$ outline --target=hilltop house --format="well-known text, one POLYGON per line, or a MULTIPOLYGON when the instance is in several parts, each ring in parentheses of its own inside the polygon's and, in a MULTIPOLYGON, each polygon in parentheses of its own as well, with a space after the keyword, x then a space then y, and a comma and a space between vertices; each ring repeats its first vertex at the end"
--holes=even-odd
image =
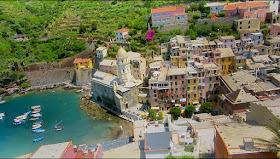
POLYGON ((121 28, 123 29, 120 29, 116 31, 115 32, 116 41, 118 42, 122 42, 126 41, 126 40, 129 36, 128 32, 129 32, 130 29, 125 28, 121 28))

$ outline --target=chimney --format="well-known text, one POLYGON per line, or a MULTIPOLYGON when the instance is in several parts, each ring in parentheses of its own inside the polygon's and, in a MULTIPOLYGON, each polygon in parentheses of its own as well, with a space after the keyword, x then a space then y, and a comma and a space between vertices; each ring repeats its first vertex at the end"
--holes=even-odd
POLYGON ((246 151, 250 151, 254 150, 254 142, 252 138, 250 137, 244 137, 243 139, 244 147, 246 151))

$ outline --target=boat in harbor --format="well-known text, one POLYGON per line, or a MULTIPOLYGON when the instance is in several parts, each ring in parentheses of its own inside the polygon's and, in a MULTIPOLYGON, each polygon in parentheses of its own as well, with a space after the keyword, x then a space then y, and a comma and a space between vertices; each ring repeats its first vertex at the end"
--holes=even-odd
POLYGON ((35 113, 37 114, 33 114, 30 116, 34 117, 38 117, 43 116, 39 113, 35 113))
POLYGON ((39 122, 34 122, 33 125, 42 124, 42 121, 37 121, 39 122))
POLYGON ((61 131, 63 129, 63 125, 59 126, 57 125, 59 124, 63 121, 61 121, 55 125, 54 128, 55 131, 61 131))
POLYGON ((45 129, 39 128, 38 129, 34 129, 30 131, 32 132, 37 133, 45 132, 45 129))
POLYGON ((0 113, 0 119, 4 119, 2 118, 7 114, 5 113, 0 113))
POLYGON ((39 117, 35 117, 37 118, 31 118, 28 120, 34 121, 39 119, 39 117))
POLYGON ((33 139, 33 142, 37 142, 43 140, 44 138, 45 137, 41 137, 33 139))
POLYGON ((42 107, 39 105, 35 106, 33 106, 30 108, 34 110, 35 109, 40 109, 42 107))
POLYGON ((33 124, 32 129, 37 129, 43 126, 40 124, 36 124, 38 125, 34 125, 33 124))
POLYGON ((6 103, 5 102, 5 100, 2 100, 2 97, 0 97, 0 104, 6 103))
POLYGON ((40 113, 41 110, 35 110, 31 112, 33 113, 31 114, 35 114, 40 113))
POLYGON ((24 121, 22 119, 21 121, 15 122, 12 124, 16 126, 19 125, 24 124, 24 121))

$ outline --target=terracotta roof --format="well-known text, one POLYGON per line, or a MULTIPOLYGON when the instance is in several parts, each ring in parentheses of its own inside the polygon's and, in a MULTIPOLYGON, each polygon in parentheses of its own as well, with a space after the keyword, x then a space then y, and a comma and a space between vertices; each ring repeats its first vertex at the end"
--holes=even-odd
POLYGON ((230 4, 225 6, 224 9, 225 10, 233 10, 237 8, 242 9, 246 9, 248 7, 254 8, 268 6, 265 2, 246 2, 244 3, 230 4))
POLYGON ((179 8, 186 8, 183 6, 177 6, 179 7, 173 6, 168 7, 156 8, 151 9, 151 13, 163 12, 170 11, 174 11, 178 9, 179 8))
POLYGON ((75 64, 75 63, 88 62, 92 59, 89 58, 76 58, 73 63, 75 64))
POLYGON ((130 30, 131 29, 123 28, 116 31, 119 32, 126 32, 130 30))
POLYGON ((236 104, 241 103, 245 103, 250 102, 257 101, 257 98, 256 97, 251 95, 250 93, 247 93, 243 90, 245 89, 239 89, 236 91, 225 95, 232 103, 236 104))

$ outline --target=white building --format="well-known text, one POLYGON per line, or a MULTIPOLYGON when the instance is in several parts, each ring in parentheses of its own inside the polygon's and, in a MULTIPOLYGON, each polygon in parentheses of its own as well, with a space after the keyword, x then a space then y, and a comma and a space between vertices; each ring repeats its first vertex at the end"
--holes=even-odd
POLYGON ((263 35, 262 32, 258 32, 254 33, 250 33, 248 34, 248 38, 251 38, 253 43, 253 45, 257 45, 262 44, 263 39, 263 35))
POLYGON ((127 41, 126 40, 129 36, 128 31, 129 33, 129 29, 125 28, 121 28, 123 29, 120 29, 116 31, 115 30, 116 41, 121 42, 127 41))
POLYGON ((263 1, 268 1, 269 3, 271 13, 272 12, 276 15, 278 15, 279 4, 279 0, 265 0, 263 1))
POLYGON ((109 50, 105 47, 99 47, 96 49, 97 57, 97 58, 102 59, 106 57, 107 55, 107 50, 109 50))
POLYGON ((213 3, 208 3, 204 6, 207 7, 211 8, 210 9, 210 13, 213 13, 218 14, 222 11, 223 11, 225 4, 226 3, 215 2, 211 2, 213 3))

